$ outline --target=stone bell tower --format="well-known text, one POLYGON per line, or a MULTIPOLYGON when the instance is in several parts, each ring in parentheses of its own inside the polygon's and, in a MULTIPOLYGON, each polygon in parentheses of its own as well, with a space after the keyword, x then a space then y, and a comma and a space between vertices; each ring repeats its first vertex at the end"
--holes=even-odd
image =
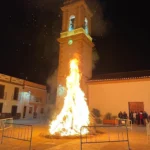
POLYGON ((57 106, 64 102, 64 98, 66 94, 66 78, 69 74, 70 69, 69 68, 69 64, 70 60, 77 56, 79 60, 80 64, 79 68, 82 75, 80 84, 81 88, 84 92, 86 96, 87 94, 87 83, 86 85, 87 80, 91 78, 92 76, 92 49, 94 45, 92 42, 91 33, 91 21, 92 13, 86 3, 85 0, 65 0, 64 5, 61 9, 63 13, 62 27, 62 31, 60 34, 60 38, 58 39, 60 47, 59 54, 59 65, 58 69, 57 82, 58 86, 57 91, 56 106, 57 106))

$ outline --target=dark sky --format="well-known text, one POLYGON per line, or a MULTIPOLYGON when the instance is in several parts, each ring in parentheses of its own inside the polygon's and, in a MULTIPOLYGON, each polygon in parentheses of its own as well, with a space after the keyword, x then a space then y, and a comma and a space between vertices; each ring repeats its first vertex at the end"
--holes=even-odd
MULTIPOLYGON (((57 66, 58 54, 58 45, 56 40, 61 30, 61 12, 59 8, 62 4, 62 0, 5 0, 1 2, 1 41, 0 68, 0 73, 2 73, 21 78, 26 78, 31 81, 44 84, 49 74, 53 72, 57 66)), ((94 74, 129 71, 142 70, 150 70, 150 62, 149 55, 150 45, 149 26, 150 28, 149 19, 149 13, 148 2, 125 0, 89 0, 90 5, 94 13, 92 35, 97 49, 100 56, 100 59, 94 72, 94 74)))

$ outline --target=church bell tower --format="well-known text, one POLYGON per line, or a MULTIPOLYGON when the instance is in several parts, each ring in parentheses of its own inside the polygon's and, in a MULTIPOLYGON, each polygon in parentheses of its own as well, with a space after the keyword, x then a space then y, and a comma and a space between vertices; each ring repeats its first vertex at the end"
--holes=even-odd
POLYGON ((57 87, 56 107, 64 102, 64 98, 66 94, 66 78, 69 74, 70 68, 69 69, 69 64, 70 60, 77 56, 80 63, 79 67, 82 75, 80 84, 81 88, 84 92, 86 97, 87 97, 87 83, 86 85, 87 80, 91 78, 92 76, 92 49, 94 45, 92 42, 91 33, 91 21, 92 13, 89 8, 85 1, 86 0, 65 0, 64 5, 61 9, 63 14, 62 27, 62 32, 60 33, 60 37, 58 40, 60 49, 59 52, 59 62, 57 80, 57 87))

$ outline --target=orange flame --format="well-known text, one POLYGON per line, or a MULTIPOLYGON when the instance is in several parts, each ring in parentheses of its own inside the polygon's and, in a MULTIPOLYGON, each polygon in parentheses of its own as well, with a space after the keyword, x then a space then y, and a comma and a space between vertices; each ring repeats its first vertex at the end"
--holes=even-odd
MULTIPOLYGON (((82 126, 86 126, 90 123, 89 118, 89 110, 86 101, 84 93, 81 89, 80 86, 80 77, 81 79, 78 66, 79 64, 79 63, 77 59, 72 59, 70 62, 70 74, 66 79, 67 94, 64 101, 64 105, 60 113, 56 118, 56 120, 52 121, 50 125, 50 129, 49 130, 50 134, 54 135, 59 134, 60 136, 64 136, 79 135, 80 133, 80 129, 82 126)), ((86 129, 82 131, 82 134, 84 134, 88 133, 88 130, 86 129)))

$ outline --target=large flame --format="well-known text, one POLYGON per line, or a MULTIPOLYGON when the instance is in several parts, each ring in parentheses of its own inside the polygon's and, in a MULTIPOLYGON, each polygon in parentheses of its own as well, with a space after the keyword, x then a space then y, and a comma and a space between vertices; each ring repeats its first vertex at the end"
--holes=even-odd
MULTIPOLYGON (((50 129, 49 130, 50 134, 55 135, 65 136, 78 135, 80 134, 80 129, 82 126, 86 126, 90 123, 89 118, 89 110, 86 101, 84 93, 81 89, 80 86, 80 79, 81 77, 79 71, 79 66, 78 68, 79 63, 77 59, 72 59, 70 62, 70 74, 66 79, 67 94, 64 100, 64 105, 60 113, 56 118, 56 120, 52 121, 50 125, 50 129)), ((82 134, 84 134, 88 133, 88 130, 84 129, 82 132, 82 134)))

